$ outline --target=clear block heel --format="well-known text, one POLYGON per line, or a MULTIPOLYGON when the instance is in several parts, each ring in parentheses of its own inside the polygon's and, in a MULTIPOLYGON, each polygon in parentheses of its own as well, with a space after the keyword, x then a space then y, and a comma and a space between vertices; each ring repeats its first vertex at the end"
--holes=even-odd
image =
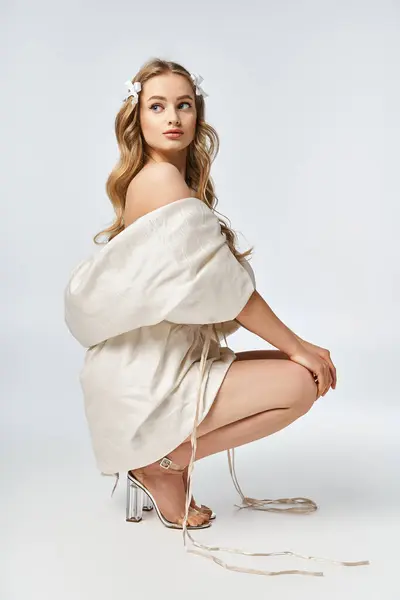
POLYGON ((143 493, 143 510, 146 511, 151 511, 154 507, 152 502, 146 493, 143 493))
MULTIPOLYGON (((183 526, 178 523, 174 523, 166 519, 162 514, 154 498, 142 483, 130 472, 128 472, 127 477, 126 513, 126 522, 139 522, 143 519, 143 510, 149 511, 154 507, 159 518, 164 525, 169 528, 178 529, 182 530, 183 526)), ((211 522, 209 521, 199 525, 187 525, 187 529, 203 529, 211 526, 211 522)))
POLYGON ((138 522, 142 520, 144 504, 144 491, 133 483, 128 476, 127 481, 126 510, 126 521, 133 522, 138 522))

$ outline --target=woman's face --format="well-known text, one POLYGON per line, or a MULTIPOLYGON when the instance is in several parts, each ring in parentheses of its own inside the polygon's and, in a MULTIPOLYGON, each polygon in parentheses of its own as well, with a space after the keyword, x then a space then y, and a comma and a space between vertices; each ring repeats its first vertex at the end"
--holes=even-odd
POLYGON ((154 76, 143 84, 139 95, 140 101, 140 123, 144 138, 148 146, 157 152, 166 155, 184 150, 193 140, 195 133, 197 113, 195 103, 194 93, 191 85, 184 76, 172 73, 154 76), (166 136, 165 132, 172 128, 177 128, 184 132, 180 136, 174 139, 166 136))

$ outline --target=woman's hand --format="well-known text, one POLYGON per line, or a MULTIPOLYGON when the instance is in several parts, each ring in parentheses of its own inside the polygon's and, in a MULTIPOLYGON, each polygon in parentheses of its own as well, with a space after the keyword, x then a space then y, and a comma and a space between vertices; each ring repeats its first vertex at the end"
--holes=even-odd
POLYGON ((302 339, 298 337, 298 339, 305 348, 316 353, 328 363, 332 378, 332 389, 336 389, 337 377, 336 369, 331 359, 330 352, 326 349, 313 344, 302 339))
POLYGON ((333 384, 336 384, 336 370, 330 358, 329 351, 314 345, 308 343, 303 340, 298 340, 302 342, 294 355, 289 355, 289 359, 307 368, 315 378, 317 378, 316 384, 318 389, 317 398, 325 395, 333 384), (333 372, 331 370, 330 363, 332 364, 333 372), (329 356, 329 361, 324 357, 329 356), (327 351, 329 355, 325 355, 327 351), (321 351, 323 354, 321 357, 321 351))

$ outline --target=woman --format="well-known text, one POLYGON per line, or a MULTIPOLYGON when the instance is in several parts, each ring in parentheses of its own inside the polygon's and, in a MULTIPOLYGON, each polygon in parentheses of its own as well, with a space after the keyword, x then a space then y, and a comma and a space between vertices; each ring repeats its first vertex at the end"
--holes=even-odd
MULTIPOLYGON (((256 290, 255 276, 246 258, 252 250, 240 254, 235 247, 235 234, 215 213, 216 196, 209 171, 220 144, 215 130, 205 122, 205 93, 200 86, 201 78, 175 63, 154 59, 143 65, 132 82, 127 82, 130 92, 116 118, 116 134, 121 152, 119 163, 108 178, 107 191, 117 215, 113 225, 100 233, 108 235, 104 248, 75 267, 65 292, 65 320, 72 334, 87 350, 80 380, 84 394, 86 414, 98 467, 105 475, 127 470, 127 521, 141 521, 143 509, 154 508, 165 526, 184 530, 184 541, 187 530, 208 527, 215 516, 209 507, 197 505, 191 493, 191 473, 194 461, 221 451, 234 448, 279 431, 310 410, 315 400, 336 387, 336 372, 329 351, 302 340, 279 320, 256 290), (235 353, 220 342, 242 326, 279 349, 235 353)), ((299 498, 257 501, 240 495, 247 505, 259 506, 273 502, 305 504, 288 510, 307 512, 318 508, 311 500, 299 498)), ((297 570, 274 572, 315 574, 323 573, 297 570)))

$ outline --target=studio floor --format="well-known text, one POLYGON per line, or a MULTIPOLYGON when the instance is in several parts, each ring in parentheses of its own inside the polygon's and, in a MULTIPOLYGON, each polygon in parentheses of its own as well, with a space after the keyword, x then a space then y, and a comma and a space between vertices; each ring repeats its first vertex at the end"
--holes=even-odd
POLYGON ((0 596, 2 600, 111 600, 118 598, 211 599, 222 596, 233 600, 245 598, 349 599, 378 600, 400 600, 400 585, 398 575, 400 551, 399 410, 394 408, 392 414, 361 410, 359 406, 343 412, 333 403, 323 405, 322 398, 309 413, 281 432, 236 449, 236 471, 243 494, 256 498, 307 497, 319 504, 316 512, 304 515, 265 512, 236 508, 240 500, 230 477, 226 451, 196 462, 193 474, 193 489, 196 500, 212 507, 218 515, 211 528, 191 532, 195 540, 206 544, 237 548, 250 552, 275 552, 284 550, 341 561, 369 560, 371 565, 352 567, 285 556, 253 557, 217 552, 213 554, 229 564, 267 570, 298 569, 324 572, 323 578, 300 575, 261 576, 229 571, 209 560, 184 551, 182 531, 164 528, 154 511, 145 514, 141 523, 126 523, 125 518, 126 473, 122 473, 118 487, 111 499, 114 478, 101 476, 96 469, 88 439, 72 440, 58 436, 33 439, 3 440, 2 459, 0 596))

